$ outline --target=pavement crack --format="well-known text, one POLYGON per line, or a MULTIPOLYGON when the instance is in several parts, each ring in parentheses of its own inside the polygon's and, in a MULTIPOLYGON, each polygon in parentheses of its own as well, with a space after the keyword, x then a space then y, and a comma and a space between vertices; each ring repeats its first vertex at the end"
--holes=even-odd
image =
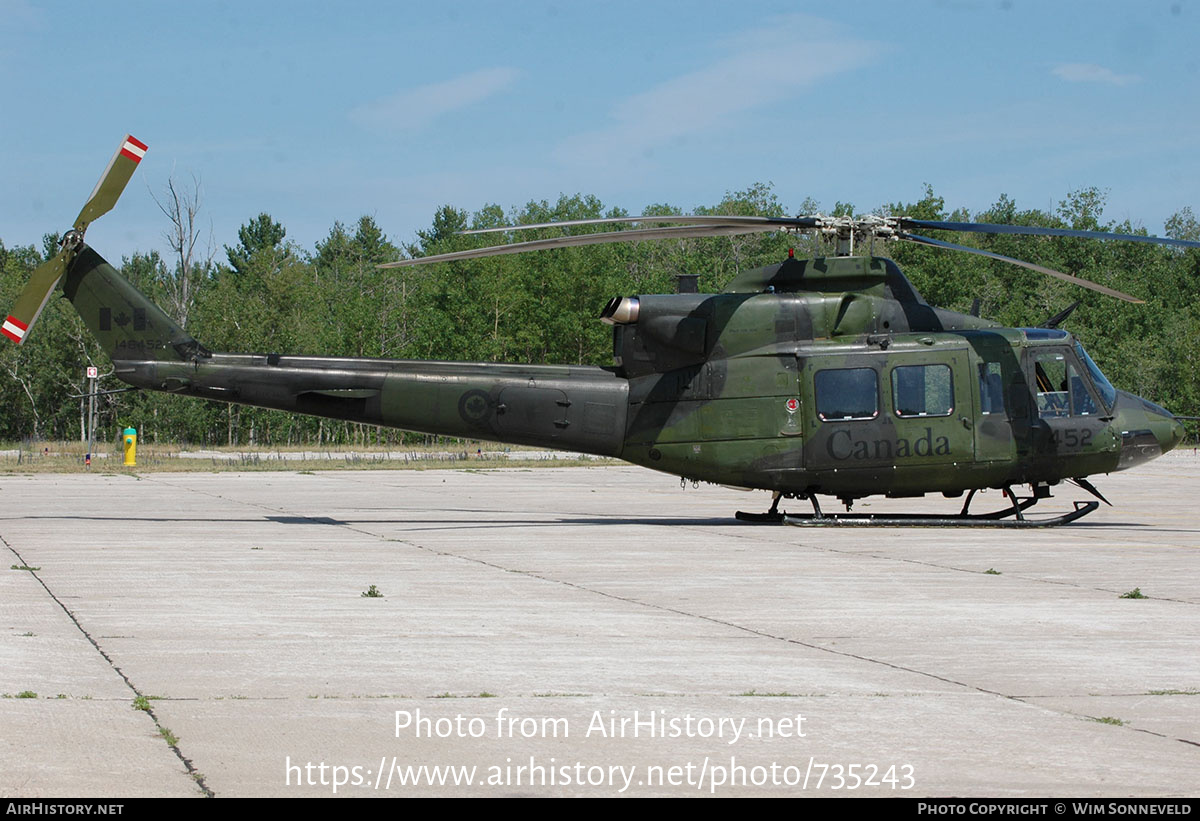
MULTIPOLYGON (((952 572, 980 575, 1002 575, 1008 578, 1038 584, 1045 584, 1119 595, 1125 591, 1066 581, 1012 573, 989 574, 984 570, 960 567, 944 563, 866 551, 841 549, 822 545, 804 544, 797 544, 793 547, 804 548, 816 551, 841 555, 872 558, 877 560, 904 563, 952 572)), ((1143 595, 1144 599, 1170 602, 1194 606, 1200 603, 1192 600, 1162 596, 1143 595)), ((771 540, 755 539, 751 533, 745 534, 733 533, 736 538, 747 538, 762 544, 779 544, 771 540)))
MULTIPOLYGON (((529 571, 523 571, 527 576, 551 583, 558 584, 626 603, 709 622, 760 637, 860 661, 884 666, 892 669, 911 673, 982 693, 1008 698, 1012 696, 926 671, 902 665, 777 634, 707 615, 606 592, 572 582, 553 578, 529 571)), ((501 566, 479 560, 475 560, 455 554, 445 554, 504 570, 501 566)))
MULTIPOLYGON (((501 571, 518 573, 547 583, 560 585, 625 603, 708 622, 763 638, 910 673, 962 688, 1008 699, 1012 696, 926 671, 870 657, 768 632, 711 616, 622 596, 531 571, 522 571, 492 562, 430 547, 409 541, 393 538, 339 521, 336 526, 384 541, 402 544, 436 555, 476 564, 501 571)), ((195 492, 261 509, 295 516, 323 524, 329 524, 328 518, 296 514, 284 508, 244 500, 232 499, 203 490, 195 492)))
MULTIPOLYGON (((140 700, 140 711, 145 712, 154 723, 157 734, 165 740, 171 750, 184 766, 186 771, 206 797, 212 798, 216 795, 206 784, 203 775, 194 766, 192 761, 184 755, 178 745, 178 739, 172 741, 173 735, 162 723, 149 705, 149 697, 140 691, 128 676, 83 625, 73 612, 35 570, 28 571, 77 629, 119 677, 134 695, 134 701, 140 700)), ((29 566, 16 548, 0 534, 0 541, 20 562, 21 566, 29 566)))
MULTIPOLYGON (((401 544, 434 555, 474 564, 507 573, 513 573, 550 584, 559 585, 627 604, 707 622, 754 636, 912 674, 971 691, 1000 698, 1036 709, 1048 709, 1031 701, 1030 697, 1002 692, 921 669, 770 632, 716 617, 613 593, 529 570, 523 570, 371 531, 362 527, 324 517, 296 514, 282 507, 227 497, 209 491, 195 490, 208 496, 279 514, 284 514, 311 521, 315 524, 335 525, 356 533, 391 543, 401 544)), ((984 571, 869 551, 837 549, 833 547, 801 543, 787 546, 841 555, 917 565, 950 572, 989 575, 984 571)), ((1058 580, 1039 578, 1012 574, 1009 578, 1016 578, 1023 581, 1111 593, 1116 591, 1058 580)), ((729 533, 733 537, 759 543, 778 545, 775 540, 767 540, 755 535, 755 528, 729 533)), ((1196 605, 1191 601, 1161 597, 1161 600, 1196 605)), ((1060 714, 1088 718, 1069 711, 1051 710, 1060 714)), ((1137 728, 1128 728, 1165 738, 1160 734, 1137 728)), ((687 525, 675 524, 679 528, 688 529, 687 525)), ((1180 739, 1175 739, 1190 744, 1196 743, 1180 739)))

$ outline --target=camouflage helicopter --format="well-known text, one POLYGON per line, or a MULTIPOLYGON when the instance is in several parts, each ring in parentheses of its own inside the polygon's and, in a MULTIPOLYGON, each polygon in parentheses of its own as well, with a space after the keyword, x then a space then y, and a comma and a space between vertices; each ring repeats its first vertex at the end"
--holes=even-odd
POLYGON ((58 284, 113 362, 115 375, 133 387, 443 435, 569 450, 614 457, 690 480, 772 492, 774 500, 766 513, 737 513, 742 520, 818 524, 1046 527, 1073 521, 1097 509, 1099 501, 1074 502, 1074 509, 1051 518, 1028 518, 1023 513, 1068 480, 1106 501, 1086 477, 1132 467, 1172 449, 1183 439, 1183 426, 1168 410, 1112 386, 1076 339, 1058 327, 1068 310, 1038 328, 1006 328, 985 319, 929 306, 891 259, 850 255, 866 239, 902 240, 1002 259, 1119 299, 1140 299, 1042 266, 912 233, 921 230, 1062 236, 1200 247, 1198 242, 1087 231, 923 220, 900 217, 627 217, 488 229, 503 231, 611 223, 660 225, 512 243, 389 263, 393 267, 607 242, 789 231, 837 238, 838 256, 787 260, 740 274, 719 294, 682 293, 615 297, 599 315, 613 329, 614 365, 606 367, 470 363, 212 352, 153 304, 82 240, 88 224, 113 207, 147 148, 127 135, 55 256, 36 269, 1 331, 20 345, 58 284), (939 516, 851 514, 852 502, 872 495, 918 497, 931 493, 965 498, 960 514, 939 516), (1001 489, 1008 500, 1001 510, 973 514, 969 507, 978 490, 1001 489), (782 499, 809 500, 813 513, 789 515, 778 510, 782 499), (817 498, 825 494, 844 502, 847 513, 824 513, 817 498))

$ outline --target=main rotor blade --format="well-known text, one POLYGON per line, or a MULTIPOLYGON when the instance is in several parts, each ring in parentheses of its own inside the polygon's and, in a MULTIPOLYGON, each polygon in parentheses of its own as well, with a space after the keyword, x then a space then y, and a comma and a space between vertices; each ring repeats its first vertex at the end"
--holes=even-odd
POLYGON ((1200 242, 1161 237, 1082 230, 980 223, 935 221, 898 217, 897 222, 905 229, 914 227, 976 233, 1067 237, 1138 242, 1192 248, 1200 248, 1200 242))
POLYGON ((1124 293, 1053 269, 979 249, 947 242, 905 232, 897 232, 897 238, 918 243, 971 253, 1014 264, 1114 297, 1130 302, 1141 304, 1145 301, 1124 293))
POLYGON ((130 135, 126 135, 117 149, 74 224, 74 229, 82 235, 86 230, 87 225, 113 208, 147 150, 148 146, 130 135))
POLYGON ((776 224, 729 224, 720 225, 696 225, 608 232, 564 236, 503 245, 490 246, 409 259, 378 265, 377 268, 396 268, 441 262, 521 253, 540 250, 617 242, 633 242, 645 240, 698 237, 727 236, 781 230, 776 224))
POLYGON ((74 255, 74 250, 64 248, 58 254, 35 269, 29 281, 19 296, 13 309, 0 327, 0 332, 19 345, 24 341, 29 329, 36 321, 66 269, 68 258, 74 255))
POLYGON ((817 227, 820 223, 820 217, 772 217, 725 215, 640 215, 625 217, 595 218, 518 225, 461 231, 464 235, 587 225, 631 223, 684 223, 698 226, 705 225, 730 226, 736 225, 749 226, 762 226, 761 230, 781 230, 811 228, 817 227))

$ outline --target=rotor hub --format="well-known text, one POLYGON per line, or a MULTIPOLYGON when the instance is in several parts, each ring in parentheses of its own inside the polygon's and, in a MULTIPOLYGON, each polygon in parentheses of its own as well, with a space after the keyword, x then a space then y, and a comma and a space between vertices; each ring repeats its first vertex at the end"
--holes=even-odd
POLYGON ((84 232, 73 228, 64 233, 60 241, 60 247, 64 250, 76 251, 83 245, 84 232))

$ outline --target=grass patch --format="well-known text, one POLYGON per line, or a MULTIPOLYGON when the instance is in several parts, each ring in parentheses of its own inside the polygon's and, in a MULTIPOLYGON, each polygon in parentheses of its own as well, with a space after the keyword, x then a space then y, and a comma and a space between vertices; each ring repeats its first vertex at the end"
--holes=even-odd
POLYGON ((412 697, 407 695, 390 693, 379 693, 377 694, 370 694, 359 696, 360 698, 371 699, 407 699, 412 697))
POLYGON ((1139 587, 1118 596, 1122 599, 1144 599, 1149 598, 1140 591, 1140 587, 1139 587))
POLYGON ((569 693, 549 692, 547 693, 534 693, 532 697, 539 698, 565 698, 588 697, 589 694, 579 693, 569 693))
POLYGON ((173 747, 177 746, 179 739, 175 734, 166 727, 160 726, 159 731, 160 736, 168 743, 168 745, 173 747))
POLYGON ((1001 575, 1001 572, 992 568, 990 568, 983 572, 988 575, 1001 575))
POLYGON ((29 690, 25 690, 16 694, 15 698, 22 699, 35 699, 38 697, 36 692, 29 690))
POLYGON ((1104 717, 1100 717, 1092 718, 1093 721, 1114 726, 1125 726, 1127 722, 1118 718, 1108 716, 1104 717))
POLYGON ((482 691, 477 694, 469 694, 459 695, 447 691, 440 694, 434 695, 433 698, 440 699, 476 698, 495 698, 499 696, 487 691, 482 691))
POLYGON ((145 696, 139 695, 132 701, 132 709, 148 712, 150 712, 150 708, 149 699, 145 696))
POLYGON ((372 584, 368 589, 360 594, 361 597, 372 598, 379 598, 384 597, 384 593, 380 592, 376 585, 372 584))
POLYGON ((34 566, 20 565, 14 564, 9 567, 13 570, 26 571, 40 571, 42 567, 38 566, 34 566))

